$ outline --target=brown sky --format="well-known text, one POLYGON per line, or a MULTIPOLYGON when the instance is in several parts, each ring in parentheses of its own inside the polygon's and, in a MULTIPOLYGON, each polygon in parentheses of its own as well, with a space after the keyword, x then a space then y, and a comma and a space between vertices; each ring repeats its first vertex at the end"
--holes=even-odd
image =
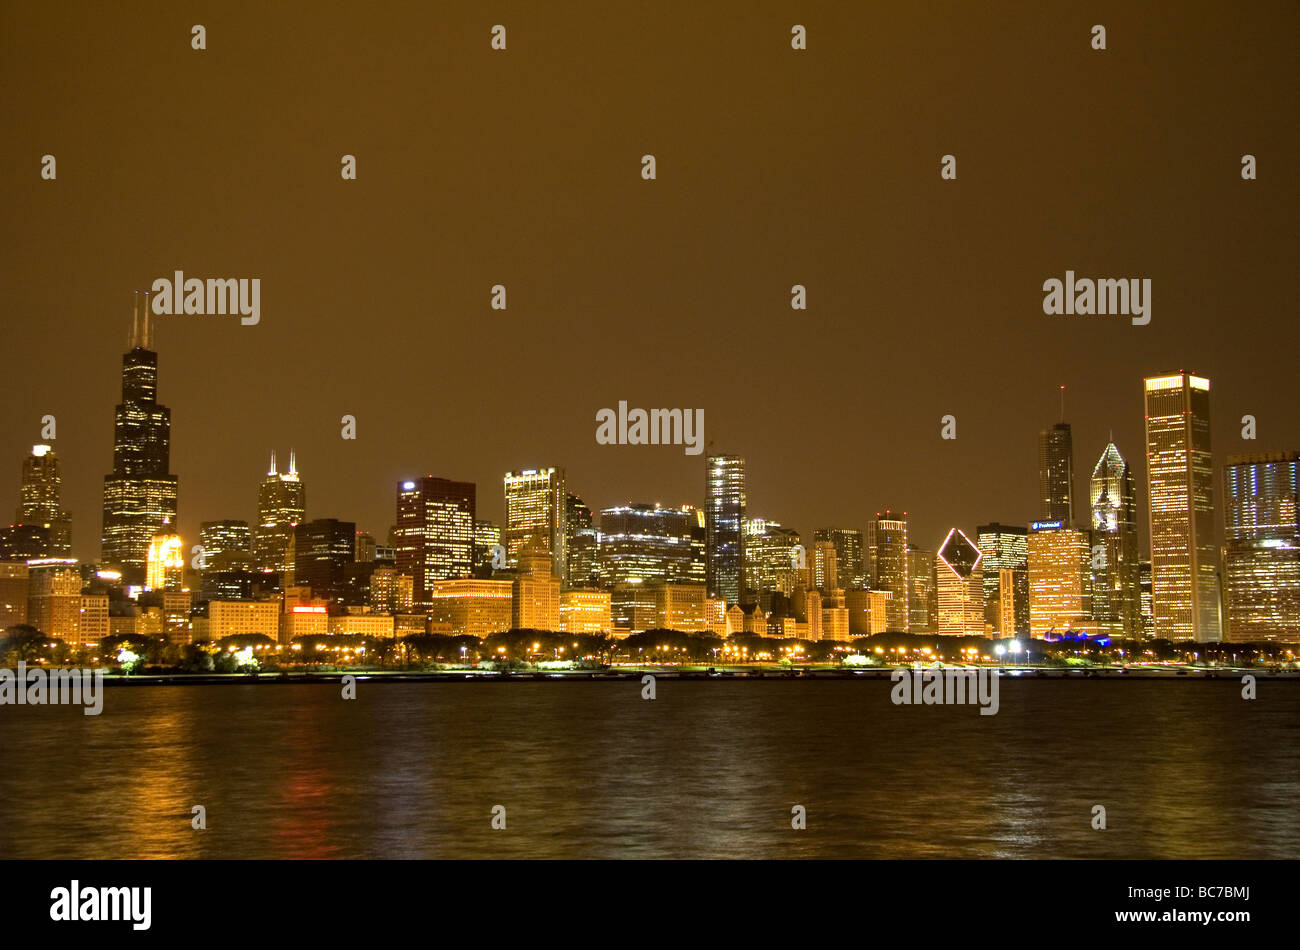
POLYGON ((1294 376, 1298 213, 1296 40, 1300 9, 1295 3, 849 3, 459 4, 142 3, 69 5, 9 2, 0 7, 0 204, 7 398, 0 402, 0 513, 16 504, 19 467, 45 413, 56 414, 76 555, 95 557, 131 294, 179 267, 191 276, 262 278, 262 324, 242 328, 234 318, 179 317, 160 323, 161 400, 172 409, 172 469, 180 478, 181 532, 194 541, 199 520, 253 517, 256 486, 271 449, 297 449, 311 516, 350 518, 381 537, 393 519, 395 482, 422 472, 478 482, 481 516, 501 518, 501 473, 511 468, 558 464, 593 508, 629 500, 702 503, 705 462, 674 447, 607 447, 595 443, 595 411, 609 405, 704 408, 707 439, 749 459, 750 511, 807 531, 830 523, 861 528, 878 507, 907 508, 914 542, 934 546, 948 526, 1035 518, 1035 433, 1058 418, 1057 384, 1066 383, 1078 468, 1089 472, 1110 430, 1143 479, 1141 376, 1185 366, 1212 377, 1216 463, 1229 452, 1300 447, 1294 376), (1043 316, 1041 283, 1070 267, 1081 275, 1152 278, 1153 321, 1043 316), (809 311, 790 311, 791 284, 808 286, 809 311), (1258 416, 1258 443, 1239 439, 1242 414, 1258 416), (1259 181, 1240 180, 1241 154, 1258 156, 1259 181), (508 286, 509 310, 489 310, 489 287, 508 286), (957 155, 958 181, 939 180, 941 154, 957 155), (790 50, 791 24, 808 26, 809 50, 790 50), (508 51, 488 49, 492 24, 507 25, 508 51), (342 154, 357 155, 359 180, 340 180, 342 154), (657 156, 658 181, 640 180, 641 154, 657 156), (943 414, 958 416, 958 440, 939 440, 943 414), (1108 50, 1090 49, 1091 24, 1107 26, 1108 50), (57 156, 58 181, 38 177, 44 153, 57 156), (338 436, 344 412, 358 418, 356 442, 338 436), (189 48, 193 23, 207 26, 207 51, 189 48))

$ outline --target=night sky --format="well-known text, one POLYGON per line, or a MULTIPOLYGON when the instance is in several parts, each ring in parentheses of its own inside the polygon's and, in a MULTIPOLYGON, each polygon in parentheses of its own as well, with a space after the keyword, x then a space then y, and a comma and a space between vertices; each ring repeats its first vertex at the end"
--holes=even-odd
POLYGON ((132 295, 178 268, 195 277, 261 277, 262 323, 198 316, 159 318, 160 400, 172 409, 172 464, 187 545, 204 519, 254 518, 257 487, 271 451, 296 449, 311 516, 349 519, 382 539, 393 519, 396 482, 423 473, 478 482, 480 516, 501 521, 504 471, 558 464, 593 510, 624 501, 703 504, 705 461, 674 446, 597 446, 595 412, 606 406, 704 408, 706 440, 748 459, 749 511, 805 531, 830 524, 861 528, 878 508, 908 509, 913 543, 936 547, 948 527, 1036 518, 1036 433, 1059 418, 1058 385, 1066 384, 1080 491, 1110 432, 1135 469, 1143 547, 1146 540, 1141 377, 1184 367, 1211 377, 1216 468, 1230 452, 1300 448, 1294 377, 1299 206, 1295 3, 1013 3, 568 3, 336 4, 7 2, 0 7, 0 190, 6 399, 0 401, 0 515, 13 515, 22 460, 52 412, 77 557, 95 558, 132 295), (1070 268, 1081 276, 1152 278, 1152 319, 1044 316, 1042 282, 1070 268), (790 310, 792 284, 808 286, 808 311, 790 310), (1240 440, 1240 417, 1258 417, 1258 442, 1240 440), (488 308, 494 283, 507 285, 509 310, 488 308), (640 180, 642 154, 657 156, 658 181, 640 180), (1242 154, 1257 156, 1259 181, 1241 180, 1242 154), (792 24, 808 27, 808 51, 790 49, 792 24), (957 181, 939 179, 942 154, 957 156, 957 181), (957 441, 939 439, 943 414, 957 415, 957 441), (343 154, 357 155, 358 181, 340 179, 343 154), (495 23, 508 27, 508 50, 488 48, 495 23), (339 438, 343 413, 357 417, 357 441, 339 438), (192 24, 207 26, 207 50, 190 49, 192 24), (1107 50, 1090 49, 1092 24, 1107 26, 1107 50), (40 180, 44 153, 56 155, 58 180, 40 180))

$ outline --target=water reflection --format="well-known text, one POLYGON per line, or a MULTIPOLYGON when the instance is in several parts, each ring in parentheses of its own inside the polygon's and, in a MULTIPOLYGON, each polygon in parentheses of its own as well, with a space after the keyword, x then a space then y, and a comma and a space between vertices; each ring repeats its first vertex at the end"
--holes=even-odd
POLYGON ((1233 682, 1005 682, 998 716, 981 717, 975 707, 893 706, 887 681, 679 682, 661 679, 656 701, 641 700, 639 683, 362 684, 356 701, 344 701, 333 684, 111 689, 102 717, 87 717, 68 707, 3 707, 0 718, 0 856, 9 858, 744 857, 916 858, 949 857, 1295 858, 1300 855, 1300 686, 1277 682, 1261 700, 1243 702, 1233 682), (191 807, 206 806, 208 830, 191 829, 191 807), (791 831, 791 807, 807 810, 807 831, 791 831), (491 808, 507 808, 507 830, 491 830, 491 808), (1092 829, 1092 806, 1106 807, 1107 830, 1092 829))

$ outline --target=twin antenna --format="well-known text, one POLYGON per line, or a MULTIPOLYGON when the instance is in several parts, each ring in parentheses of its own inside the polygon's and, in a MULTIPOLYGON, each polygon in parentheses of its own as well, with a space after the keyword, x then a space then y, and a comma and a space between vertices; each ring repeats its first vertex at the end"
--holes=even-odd
POLYGON ((140 305, 140 292, 135 290, 133 301, 133 312, 131 328, 128 339, 128 349, 142 348, 147 350, 152 349, 153 339, 153 316, 150 303, 150 293, 145 291, 143 314, 140 305))
MULTIPOLYGON (((278 474, 277 471, 276 452, 272 449, 270 460, 270 469, 267 476, 273 476, 278 474)), ((296 475, 296 460, 295 451, 291 448, 288 475, 296 475)))

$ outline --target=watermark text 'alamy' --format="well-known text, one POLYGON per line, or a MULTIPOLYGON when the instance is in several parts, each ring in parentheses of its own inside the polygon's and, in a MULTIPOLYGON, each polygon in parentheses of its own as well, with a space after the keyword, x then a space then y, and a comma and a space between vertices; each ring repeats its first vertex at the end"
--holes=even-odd
POLYGON ((153 282, 151 308, 155 315, 210 315, 241 314, 241 324, 249 326, 260 323, 260 278, 216 279, 185 278, 183 272, 178 270, 171 279, 159 278, 153 282))

